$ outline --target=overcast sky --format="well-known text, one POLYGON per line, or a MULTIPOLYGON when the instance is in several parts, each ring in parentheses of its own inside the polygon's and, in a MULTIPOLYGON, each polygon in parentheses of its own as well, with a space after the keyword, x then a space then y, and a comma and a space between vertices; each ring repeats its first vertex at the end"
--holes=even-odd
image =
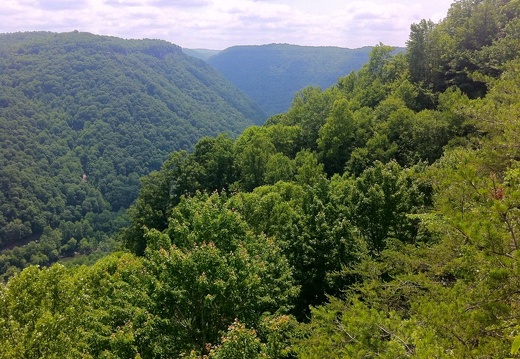
POLYGON ((2 0, 0 7, 0 33, 39 30, 62 32, 76 30, 127 38, 150 38, 163 39, 186 48, 222 49, 235 45, 256 45, 272 43, 285 43, 318 46, 334 46, 354 48, 381 43, 396 46, 404 46, 409 34, 410 25, 424 18, 437 22, 444 18, 453 0, 157 0, 2 0))

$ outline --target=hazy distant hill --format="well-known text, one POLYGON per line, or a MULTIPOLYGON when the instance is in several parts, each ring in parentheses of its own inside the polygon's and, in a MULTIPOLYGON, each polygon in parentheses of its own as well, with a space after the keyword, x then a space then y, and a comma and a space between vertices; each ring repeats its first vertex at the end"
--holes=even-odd
POLYGON ((183 52, 188 55, 197 58, 201 59, 206 61, 207 60, 211 57, 221 52, 221 50, 201 49, 190 49, 182 48, 183 52))
POLYGON ((250 125, 264 121, 266 117, 256 105, 207 63, 185 55, 178 46, 159 40, 128 40, 76 32, 59 34, 38 32, 36 33, 0 34, 0 249, 9 244, 22 242, 39 237, 46 227, 52 229, 59 228, 62 243, 74 238, 72 252, 76 251, 82 238, 95 237, 97 232, 116 230, 108 222, 113 212, 127 208, 138 194, 141 177, 158 168, 173 150, 190 149, 202 136, 226 132, 234 136, 250 125))
POLYGON ((336 83, 338 78, 360 68, 368 60, 371 47, 365 47, 358 49, 350 49, 335 47, 312 47, 282 44, 271 44, 259 46, 235 46, 222 51, 208 59, 209 63, 217 69, 229 80, 253 99, 267 115, 271 115, 286 111, 289 107, 296 92, 307 86, 313 85, 326 88, 336 83))

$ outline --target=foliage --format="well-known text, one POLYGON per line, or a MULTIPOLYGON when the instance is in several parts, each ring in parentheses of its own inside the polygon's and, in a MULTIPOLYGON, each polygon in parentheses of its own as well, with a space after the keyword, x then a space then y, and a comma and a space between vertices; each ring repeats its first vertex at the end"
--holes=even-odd
MULTIPOLYGON (((0 94, 0 250, 20 247, 17 251, 25 253, 16 256, 11 252, 2 252, 1 273, 23 268, 27 263, 46 265, 61 257, 71 256, 75 253, 88 254, 105 246, 104 242, 128 222, 124 212, 136 198, 140 187, 140 178, 159 168, 172 150, 191 149, 201 137, 226 132, 234 136, 254 122, 264 120, 261 111, 204 62, 185 56, 177 46, 158 40, 125 40, 75 32, 61 34, 37 32, 0 35, 0 94), (45 227, 61 231, 61 237, 55 255, 33 242, 43 238, 45 227), (21 247, 30 242, 33 248, 21 247)), ((216 177, 206 179, 217 186, 226 168, 225 140, 201 142, 196 154, 216 177), (202 155, 218 149, 223 151, 213 164, 203 162, 202 155)))
POLYGON ((252 234, 240 216, 227 205, 225 196, 214 195, 200 195, 188 200, 183 199, 174 210, 170 218, 168 229, 162 234, 152 229, 147 235, 150 244, 146 254, 150 270, 157 279, 155 292, 153 296, 157 314, 162 320, 158 328, 160 332, 164 326, 164 343, 160 346, 175 353, 176 348, 197 347, 201 353, 218 340, 220 332, 236 318, 252 327, 257 325, 263 313, 285 312, 290 309, 292 300, 298 291, 293 282, 287 261, 276 244, 265 236, 252 234))
POLYGON ((87 315, 86 308, 82 303, 81 289, 75 282, 73 277, 63 266, 55 265, 48 269, 42 270, 34 266, 29 267, 19 275, 12 278, 6 286, 0 287, 0 318, 1 358, 41 358, 80 357, 88 349, 82 339, 84 332, 82 328, 84 315, 87 315))
MULTIPOLYGON (((437 25, 424 21, 412 28, 408 54, 391 56, 392 48, 377 44, 367 64, 325 91, 310 86, 297 94, 290 110, 244 132, 235 140, 225 135, 201 138, 192 151, 174 151, 160 169, 143 178, 142 190, 129 213, 130 223, 122 235, 128 253, 113 253, 88 266, 29 267, 18 273, 14 266, 4 268, 11 276, 0 288, 0 358, 36 357, 167 358, 322 358, 490 358, 518 356, 520 325, 520 159, 518 135, 520 72, 519 60, 508 52, 497 55, 505 45, 514 47, 515 20, 518 16, 518 1, 460 1, 454 3, 446 19, 437 25), (495 68, 492 58, 505 60, 495 68)), ((14 248, 0 259, 22 267, 32 260, 41 263, 78 249, 91 252, 94 244, 75 235, 91 232, 88 224, 59 220, 55 226, 45 225, 38 247, 28 244, 26 253, 14 248)), ((1 227, 13 238, 34 230, 22 220, 13 220, 1 227)), ((70 199, 82 192, 72 185, 70 199)))

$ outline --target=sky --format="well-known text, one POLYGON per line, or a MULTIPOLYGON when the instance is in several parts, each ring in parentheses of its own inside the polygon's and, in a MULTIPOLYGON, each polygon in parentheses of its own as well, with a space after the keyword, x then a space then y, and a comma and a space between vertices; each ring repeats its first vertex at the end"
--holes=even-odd
POLYGON ((381 42, 387 45, 404 46, 408 38, 410 25, 424 19, 430 19, 436 23, 444 18, 453 0, 251 0, 3 0, 0 9, 0 34, 22 31, 41 31, 66 32, 75 30, 130 39, 154 38, 166 40, 185 48, 195 49, 199 48, 221 50, 234 45, 257 45, 275 43, 285 43, 308 46, 334 46, 352 48, 375 45, 381 42))

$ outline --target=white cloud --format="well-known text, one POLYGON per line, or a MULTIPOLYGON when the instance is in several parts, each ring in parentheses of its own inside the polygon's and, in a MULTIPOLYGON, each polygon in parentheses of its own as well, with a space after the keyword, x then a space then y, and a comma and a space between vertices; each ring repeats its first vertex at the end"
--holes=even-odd
POLYGON ((425 1, 395 0, 390 3, 386 0, 349 1, 327 0, 128 0, 4 0, 0 13, 0 32, 28 31, 33 30, 64 31, 77 30, 130 38, 162 38, 184 47, 220 49, 238 44, 261 44, 279 42, 306 45, 327 45, 347 47, 358 47, 382 42, 393 45, 404 45, 408 35, 410 24, 426 17, 437 21, 446 14, 450 0, 425 1))
POLYGON ((39 0, 37 4, 40 9, 48 11, 53 11, 68 10, 79 9, 84 7, 88 5, 87 0, 39 0))

